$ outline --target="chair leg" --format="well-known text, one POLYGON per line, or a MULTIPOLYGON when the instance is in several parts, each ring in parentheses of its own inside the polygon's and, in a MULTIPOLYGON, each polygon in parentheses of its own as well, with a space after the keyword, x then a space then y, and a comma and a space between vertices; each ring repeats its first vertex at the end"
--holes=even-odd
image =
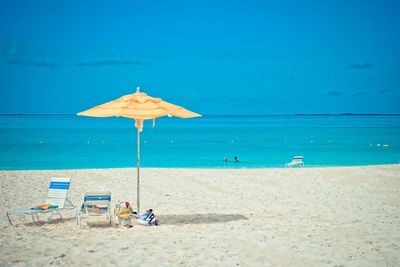
POLYGON ((38 221, 35 220, 34 214, 31 214, 31 216, 33 223, 38 224, 38 221))
POLYGON ((13 226, 11 219, 9 215, 9 213, 7 210, 6 215, 11 226, 12 224, 13 226))
POLYGON ((76 222, 78 225, 78 208, 76 207, 74 208, 75 212, 75 216, 76 222))
POLYGON ((77 214, 77 224, 79 228, 80 230, 81 228, 81 217, 79 211, 77 214))
POLYGON ((53 213, 54 212, 48 212, 48 216, 47 214, 45 221, 48 223, 53 213))

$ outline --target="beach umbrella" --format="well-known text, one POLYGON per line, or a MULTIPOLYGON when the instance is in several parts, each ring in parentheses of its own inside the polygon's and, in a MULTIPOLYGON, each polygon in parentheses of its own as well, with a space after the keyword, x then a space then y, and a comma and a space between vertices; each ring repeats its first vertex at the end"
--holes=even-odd
POLYGON ((124 117, 136 120, 135 121, 135 126, 137 129, 137 212, 140 213, 140 134, 143 129, 143 124, 144 120, 153 119, 153 123, 156 118, 164 116, 183 118, 187 118, 200 117, 201 115, 188 110, 180 106, 175 105, 162 100, 163 99, 149 96, 147 94, 140 91, 140 87, 137 87, 137 91, 132 94, 126 95, 114 100, 81 112, 77 114, 81 116, 100 117, 124 117))

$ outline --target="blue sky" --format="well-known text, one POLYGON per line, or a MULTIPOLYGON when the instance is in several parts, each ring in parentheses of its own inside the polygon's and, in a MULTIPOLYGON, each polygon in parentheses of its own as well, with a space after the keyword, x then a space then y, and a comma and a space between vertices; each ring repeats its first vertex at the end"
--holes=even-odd
POLYGON ((204 114, 253 114, 365 112, 376 113, 400 113, 400 30, 400 1, 175 1, 33 1, 2 1, 0 11, 0 113, 74 113, 135 91, 135 86, 141 86, 145 92, 204 114))

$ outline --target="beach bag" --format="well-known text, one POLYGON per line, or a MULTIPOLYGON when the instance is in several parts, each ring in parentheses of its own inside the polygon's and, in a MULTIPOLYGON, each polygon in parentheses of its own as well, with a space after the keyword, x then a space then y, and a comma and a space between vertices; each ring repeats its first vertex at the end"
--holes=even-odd
POLYGON ((140 214, 138 221, 139 224, 146 226, 158 225, 159 223, 159 222, 152 210, 152 209, 148 210, 147 211, 140 214))
POLYGON ((118 203, 117 208, 115 212, 118 219, 118 224, 122 226, 126 226, 128 227, 132 225, 131 222, 131 217, 132 209, 129 203, 130 202, 124 202, 122 203, 118 203))

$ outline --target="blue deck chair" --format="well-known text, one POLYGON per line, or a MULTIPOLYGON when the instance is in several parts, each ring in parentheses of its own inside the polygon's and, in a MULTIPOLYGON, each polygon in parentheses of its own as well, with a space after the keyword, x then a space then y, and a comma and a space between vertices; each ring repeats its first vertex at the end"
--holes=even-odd
POLYGON ((54 215, 58 215, 62 219, 60 211, 65 210, 72 210, 76 208, 72 203, 67 197, 70 186, 70 177, 52 177, 49 187, 48 195, 46 199, 45 204, 50 204, 53 208, 46 209, 34 208, 36 207, 28 208, 17 208, 6 212, 6 214, 10 224, 13 225, 11 218, 11 215, 21 214, 24 215, 30 215, 34 223, 40 223, 39 214, 46 214, 45 222, 48 222, 50 218, 54 215))
POLYGON ((111 204, 111 192, 107 191, 94 191, 85 193, 84 197, 84 201, 81 206, 80 210, 77 211, 77 223, 80 228, 83 220, 81 219, 88 218, 105 218, 109 221, 111 226, 112 220, 111 207, 110 202, 111 204))

